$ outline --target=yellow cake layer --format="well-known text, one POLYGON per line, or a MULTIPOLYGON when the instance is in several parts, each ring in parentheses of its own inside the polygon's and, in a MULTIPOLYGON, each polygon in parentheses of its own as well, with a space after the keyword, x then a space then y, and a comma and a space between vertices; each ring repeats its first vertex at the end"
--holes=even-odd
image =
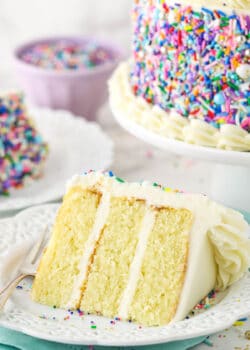
POLYGON ((81 305, 81 309, 90 313, 100 313, 105 316, 110 317, 117 316, 122 295, 127 285, 130 267, 131 263, 133 259, 138 241, 138 236, 145 213, 146 205, 144 201, 140 200, 112 197, 110 203, 110 211, 104 228, 101 234, 87 281, 83 294, 81 305))
POLYGON ((77 187, 73 187, 66 195, 56 218, 49 246, 42 259, 32 289, 32 299, 43 304, 60 307, 66 307, 71 295, 74 282, 79 273, 78 266, 83 254, 86 242, 94 224, 97 210, 101 198, 101 194, 97 193, 77 187))
POLYGON ((183 209, 162 208, 158 210, 156 207, 157 212, 154 227, 149 237, 146 251, 143 259, 141 271, 135 294, 129 310, 129 318, 145 325, 162 325, 166 324, 172 319, 175 314, 178 304, 183 285, 187 263, 189 243, 189 234, 192 224, 192 214, 189 210, 183 209))

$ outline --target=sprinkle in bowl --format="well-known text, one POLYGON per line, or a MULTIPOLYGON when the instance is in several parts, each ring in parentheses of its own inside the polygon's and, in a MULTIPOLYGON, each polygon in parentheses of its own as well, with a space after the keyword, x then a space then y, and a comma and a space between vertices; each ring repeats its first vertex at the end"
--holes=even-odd
POLYGON ((66 37, 59 37, 47 38, 31 41, 21 45, 14 50, 14 60, 15 68, 20 86, 27 95, 31 102, 38 106, 47 107, 55 109, 64 109, 69 110, 76 115, 80 115, 90 120, 94 120, 99 107, 103 104, 107 96, 107 80, 118 63, 123 58, 123 54, 121 49, 112 43, 99 39, 91 37, 66 37))

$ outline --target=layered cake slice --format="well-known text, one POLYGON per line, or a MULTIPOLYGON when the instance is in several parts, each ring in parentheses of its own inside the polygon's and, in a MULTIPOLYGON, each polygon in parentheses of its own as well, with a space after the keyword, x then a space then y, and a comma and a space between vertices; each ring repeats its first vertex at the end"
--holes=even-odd
POLYGON ((24 103, 24 99, 22 94, 13 92, 13 93, 0 94, 0 195, 7 195, 12 189, 22 187, 27 179, 40 177, 42 173, 45 160, 46 160, 48 152, 48 146, 39 133, 36 128, 33 121, 30 117, 24 103))
POLYGON ((250 245, 246 235, 247 224, 239 213, 212 202, 206 196, 171 192, 155 184, 140 183, 127 183, 111 174, 92 172, 86 175, 74 177, 69 184, 62 204, 58 212, 53 228, 51 240, 39 266, 32 290, 32 300, 47 305, 70 309, 80 309, 88 313, 121 318, 125 320, 133 320, 148 326, 163 325, 169 322, 183 319, 193 307, 215 287, 223 290, 243 276, 248 267, 250 252, 250 245))

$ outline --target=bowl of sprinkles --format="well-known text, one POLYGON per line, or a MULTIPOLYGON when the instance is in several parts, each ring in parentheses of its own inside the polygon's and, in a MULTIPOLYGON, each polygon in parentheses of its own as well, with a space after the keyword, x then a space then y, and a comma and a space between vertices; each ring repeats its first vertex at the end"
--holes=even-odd
POLYGON ((33 41, 22 45, 17 48, 14 53, 14 60, 18 81, 32 103, 44 107, 69 110, 76 115, 83 116, 90 120, 94 120, 99 108, 104 102, 107 97, 107 80, 118 63, 123 56, 120 49, 113 44, 102 40, 86 37, 58 37, 33 41))

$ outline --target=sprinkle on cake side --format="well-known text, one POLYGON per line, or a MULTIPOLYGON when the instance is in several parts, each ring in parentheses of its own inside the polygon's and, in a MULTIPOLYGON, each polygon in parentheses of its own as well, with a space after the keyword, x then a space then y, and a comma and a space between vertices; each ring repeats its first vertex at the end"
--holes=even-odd
POLYGON ((33 122, 29 116, 25 105, 23 95, 18 93, 0 94, 0 195, 8 195, 11 189, 22 187, 27 179, 40 177, 42 174, 44 163, 47 157, 48 151, 48 146, 36 129, 33 122))
POLYGON ((129 67, 121 66, 114 75, 110 82, 111 104, 114 113, 132 119, 138 123, 166 137, 172 137, 194 144, 231 150, 250 151, 250 112, 249 99, 250 89, 249 85, 250 79, 250 10, 248 1, 214 1, 207 4, 203 0, 191 2, 186 0, 175 1, 171 0, 155 0, 151 1, 135 0, 132 13, 133 29, 133 53, 129 67))

